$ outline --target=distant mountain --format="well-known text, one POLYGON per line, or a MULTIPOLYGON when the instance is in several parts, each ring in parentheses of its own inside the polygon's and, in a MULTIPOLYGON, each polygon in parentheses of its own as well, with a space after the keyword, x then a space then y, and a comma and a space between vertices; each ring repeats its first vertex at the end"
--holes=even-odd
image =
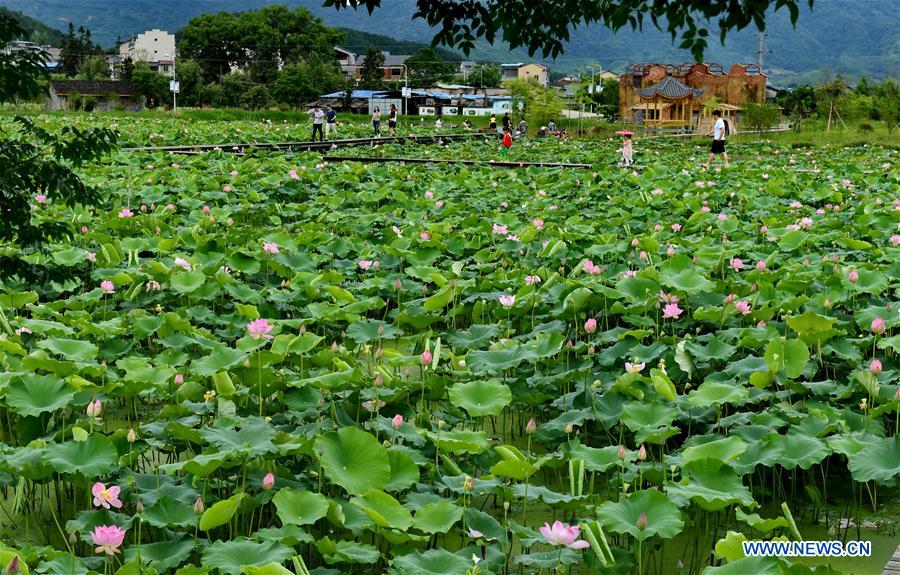
MULTIPOLYGON (((786 9, 773 13, 767 22, 765 69, 775 83, 787 85, 836 73, 874 78, 900 75, 900 3, 896 0, 815 0, 812 12, 803 4, 796 29, 792 27, 786 9)), ((61 30, 70 21, 90 27, 95 39, 105 45, 153 27, 177 31, 192 17, 204 12, 252 10, 271 3, 307 7, 329 25, 358 30, 407 41, 429 43, 434 33, 423 20, 411 20, 417 0, 388 0, 370 16, 366 11, 340 10, 322 7, 322 0, 154 0, 0 0, 0 5, 4 4, 61 30)), ((647 61, 678 63, 692 60, 690 53, 679 49, 668 34, 657 30, 648 23, 644 32, 621 31, 615 34, 599 25, 575 30, 563 56, 549 63, 555 71, 574 71, 590 63, 599 63, 606 69, 622 71, 628 63, 647 61)), ((724 46, 712 38, 705 59, 726 66, 736 62, 756 62, 758 57, 758 34, 753 26, 728 36, 724 46)), ((467 59, 499 62, 530 60, 525 50, 510 51, 505 45, 480 45, 467 59)), ((718 38, 716 23, 710 23, 710 37, 718 38)))
MULTIPOLYGON (((341 43, 341 47, 357 54, 364 54, 370 46, 395 55, 404 54, 413 54, 430 45, 426 43, 403 40, 383 35, 347 28, 337 27, 344 35, 344 39, 341 43)), ((439 47, 434 50, 444 59, 450 61, 458 61, 462 59, 462 55, 454 51, 439 47)))
POLYGON ((51 28, 39 21, 29 17, 19 12, 0 6, 0 14, 7 16, 15 20, 25 29, 27 36, 20 39, 31 41, 40 44, 58 47, 64 35, 59 29, 51 28))

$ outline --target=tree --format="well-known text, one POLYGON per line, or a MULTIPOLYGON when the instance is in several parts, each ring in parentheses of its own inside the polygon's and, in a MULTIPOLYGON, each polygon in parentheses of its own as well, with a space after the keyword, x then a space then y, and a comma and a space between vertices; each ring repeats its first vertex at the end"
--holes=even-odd
POLYGON ((478 64, 467 74, 466 81, 469 85, 481 87, 499 87, 501 84, 501 72, 499 66, 483 64, 478 64))
POLYGON ((147 108, 154 108, 164 104, 168 98, 169 89, 168 78, 161 75, 151 70, 146 63, 139 63, 135 68, 132 75, 132 82, 137 93, 145 98, 147 108))
POLYGON ((508 83, 509 92, 513 99, 513 109, 518 111, 522 107, 526 121, 532 129, 545 125, 551 120, 557 121, 564 106, 562 101, 556 89, 542 87, 535 79, 529 80, 515 80, 508 83))
MULTIPOLYGON (((71 222, 63 219, 44 221, 37 215, 42 204, 36 200, 39 194, 45 202, 58 203, 70 207, 93 204, 101 198, 98 190, 85 185, 72 169, 107 153, 115 147, 116 134, 110 130, 101 128, 86 130, 67 125, 57 134, 51 134, 27 118, 17 117, 18 129, 8 132, 0 128, 0 239, 18 243, 20 247, 33 247, 48 239, 56 238, 73 231, 71 222)), ((14 101, 18 98, 33 98, 45 92, 42 83, 46 78, 44 67, 47 55, 30 53, 9 55, 0 53, 0 104, 14 101)), ((0 46, 24 33, 19 23, 0 13, 0 46)), ((24 273, 22 260, 0 255, 0 275, 24 273)))
POLYGON ((179 82, 179 86, 178 103, 187 106, 199 106, 201 103, 201 94, 203 86, 203 73, 201 65, 197 62, 193 60, 186 60, 177 64, 177 78, 179 82))
POLYGON ((77 33, 72 23, 70 21, 67 33, 63 38, 60 44, 60 54, 59 61, 62 72, 69 77, 74 77, 78 72, 83 62, 88 58, 95 55, 102 55, 102 50, 100 46, 93 43, 90 31, 86 29, 82 26, 77 29, 77 33))
POLYGON ((109 66, 104 56, 96 55, 85 59, 78 70, 78 78, 91 81, 109 79, 109 66))
MULTIPOLYGON (((424 20, 432 27, 439 28, 431 43, 461 48, 468 55, 478 39, 483 38, 492 44, 498 37, 514 48, 525 47, 532 57, 539 51, 546 57, 556 57, 564 51, 564 44, 573 29, 598 22, 614 31, 627 26, 636 30, 641 29, 646 17, 659 29, 665 24, 673 39, 681 35, 681 48, 690 49, 697 61, 702 61, 709 34, 706 23, 717 20, 721 43, 729 31, 742 29, 751 24, 764 31, 767 12, 785 7, 790 13, 792 23, 796 23, 803 0, 756 0, 752 1, 698 0, 602 0, 577 2, 570 0, 417 0, 416 17, 424 20)), ((370 13, 382 5, 382 0, 325 0, 325 5, 340 9, 365 7, 370 13)), ((811 8, 813 0, 806 0, 811 8)))
POLYGON ((779 111, 777 106, 771 104, 748 101, 744 104, 742 112, 742 124, 748 128, 755 131, 763 131, 772 128, 778 120, 779 111))
POLYGON ((124 59, 120 66, 119 73, 119 77, 124 81, 130 81, 132 78, 132 76, 135 66, 134 62, 130 56, 124 59))
POLYGON ((892 134, 895 129, 900 125, 900 85, 892 78, 886 78, 877 89, 875 105, 879 117, 884 122, 889 134, 892 134))
POLYGON ((613 121, 618 119, 619 111, 619 81, 614 78, 609 78, 605 79, 601 79, 595 87, 593 95, 590 92, 590 82, 583 84, 577 91, 575 96, 577 103, 593 104, 595 112, 599 113, 604 116, 607 120, 613 121))
POLYGON ((258 84, 253 86, 242 95, 241 100, 242 107, 249 110, 256 110, 267 107, 271 101, 271 98, 268 90, 265 85, 258 84))
POLYGON ((414 87, 425 87, 432 86, 438 82, 445 81, 451 79, 457 70, 456 66, 443 60, 430 46, 419 51, 406 60, 405 64, 407 69, 409 84, 414 87))
POLYGON ((384 65, 385 59, 384 55, 380 50, 370 47, 367 51, 360 70, 361 84, 363 88, 372 90, 381 88, 383 85, 384 74, 382 69, 384 65))

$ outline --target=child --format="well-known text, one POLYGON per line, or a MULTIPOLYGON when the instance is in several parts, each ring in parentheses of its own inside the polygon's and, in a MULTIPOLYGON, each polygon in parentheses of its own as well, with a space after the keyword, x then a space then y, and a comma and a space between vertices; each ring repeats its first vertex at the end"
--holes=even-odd
POLYGON ((632 165, 634 163, 632 141, 633 132, 626 130, 616 131, 617 134, 623 135, 624 139, 623 146, 621 150, 622 154, 622 161, 623 165, 628 166, 632 165))
POLYGON ((506 155, 511 147, 513 142, 510 130, 508 128, 504 130, 504 136, 501 143, 501 154, 506 155))

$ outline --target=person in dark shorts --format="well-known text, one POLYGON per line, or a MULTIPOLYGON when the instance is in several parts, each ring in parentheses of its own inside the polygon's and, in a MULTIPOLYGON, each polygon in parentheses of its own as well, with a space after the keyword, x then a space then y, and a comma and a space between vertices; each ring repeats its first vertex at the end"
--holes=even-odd
POLYGON ((393 103, 389 111, 388 120, 388 127, 391 135, 396 135, 397 120, 398 112, 396 107, 393 103))
POLYGON ((490 117, 489 127, 490 131, 495 132, 497 128, 497 125, 496 116, 493 112, 490 117))
POLYGON ((725 166, 729 165, 728 155, 725 148, 726 125, 720 110, 714 110, 712 114, 715 121, 713 127, 706 135, 713 137, 713 140, 708 162, 703 166, 708 169, 714 160, 716 155, 721 154, 724 161, 725 166))
POLYGON ((505 113, 502 119, 503 130, 506 131, 511 131, 511 120, 508 113, 505 113))
POLYGON ((313 123, 312 141, 315 141, 317 132, 318 133, 320 142, 324 140, 323 129, 325 114, 321 109, 319 105, 315 105, 313 109, 309 113, 313 123))

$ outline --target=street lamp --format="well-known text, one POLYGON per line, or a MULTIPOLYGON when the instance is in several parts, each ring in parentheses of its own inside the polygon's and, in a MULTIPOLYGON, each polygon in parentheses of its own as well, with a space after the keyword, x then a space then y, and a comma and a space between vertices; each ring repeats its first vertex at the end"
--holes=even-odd
POLYGON ((177 81, 175 60, 175 56, 174 54, 170 56, 168 53, 163 53, 162 55, 167 58, 171 57, 172 61, 172 79, 170 82, 170 90, 173 95, 173 113, 177 113, 177 94, 179 90, 179 86, 177 81))

